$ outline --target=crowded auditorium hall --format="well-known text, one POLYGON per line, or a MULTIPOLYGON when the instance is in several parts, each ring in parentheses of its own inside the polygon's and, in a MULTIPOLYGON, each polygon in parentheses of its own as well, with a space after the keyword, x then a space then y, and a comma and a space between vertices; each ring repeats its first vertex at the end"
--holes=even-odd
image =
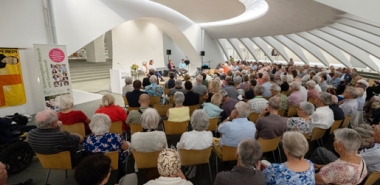
POLYGON ((259 185, 380 185, 380 13, 376 8, 380 7, 380 1, 370 0, 194 0, 66 0, 62 1, 44 0, 2 0, 0 4, 0 20, 8 25, 0 28, 0 185, 259 185))

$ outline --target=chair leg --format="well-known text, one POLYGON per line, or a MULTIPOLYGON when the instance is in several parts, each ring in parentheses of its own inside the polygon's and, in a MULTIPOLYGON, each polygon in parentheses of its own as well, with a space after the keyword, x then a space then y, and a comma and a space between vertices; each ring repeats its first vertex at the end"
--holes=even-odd
POLYGON ((280 149, 279 145, 277 148, 278 149, 279 157, 279 161, 281 164, 282 161, 280 149))
POLYGON ((213 184, 212 176, 210 163, 208 163, 208 166, 210 178, 211 184, 213 184))
POLYGON ((275 152, 273 150, 272 153, 274 158, 275 164, 276 162, 275 152))
POLYGON ((50 169, 49 168, 46 178, 45 185, 48 185, 48 181, 50 173, 50 169))

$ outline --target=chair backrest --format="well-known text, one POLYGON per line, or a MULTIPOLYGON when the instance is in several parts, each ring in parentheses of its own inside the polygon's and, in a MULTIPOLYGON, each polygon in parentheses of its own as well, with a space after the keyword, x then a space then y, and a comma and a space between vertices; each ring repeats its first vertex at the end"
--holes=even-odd
POLYGON ((210 147, 203 150, 191 150, 179 149, 179 153, 182 167, 183 166, 188 166, 193 165, 204 164, 209 163, 209 158, 211 154, 211 147, 210 147))
POLYGON ((199 97, 199 104, 205 103, 204 102, 204 97, 205 96, 201 95, 199 97))
POLYGON ((330 130, 329 134, 333 134, 334 131, 340 127, 343 120, 335 120, 330 129, 330 130))
POLYGON ((312 104, 315 104, 315 100, 317 99, 314 98, 309 98, 308 102, 312 104))
POLYGON ((215 69, 210 69, 209 72, 210 75, 214 75, 215 69))
POLYGON ((109 130, 110 133, 122 134, 122 126, 123 122, 121 121, 115 121, 117 122, 112 122, 109 130))
POLYGON ((372 172, 368 177, 364 184, 365 185, 374 185, 376 181, 380 179, 380 172, 372 172))
POLYGON ((114 151, 112 152, 108 152, 104 153, 104 155, 110 157, 111 161, 111 166, 113 170, 118 170, 119 156, 118 151, 114 151))
POLYGON ((159 104, 155 104, 154 103, 153 108, 157 110, 158 114, 162 117, 166 117, 166 114, 169 108, 173 108, 173 104, 163 105, 159 104))
POLYGON ((188 121, 180 122, 173 122, 165 120, 164 121, 164 130, 167 136, 168 135, 178 135, 182 134, 187 131, 188 123, 188 121))
POLYGON ((68 151, 64 151, 56 154, 40 154, 36 153, 37 156, 43 168, 48 169, 54 169, 63 170, 72 169, 70 152, 68 151))
POLYGON ((191 116, 194 111, 199 108, 199 104, 195 104, 197 105, 188 106, 189 108, 189 115, 191 116))
POLYGON ((222 161, 236 161, 237 159, 236 155, 237 149, 237 147, 222 146, 222 161))
POLYGON ((127 108, 129 113, 130 112, 133 110, 139 110, 139 107, 129 107, 127 108))
POLYGON ((157 161, 159 154, 162 151, 148 152, 137 152, 136 150, 132 150, 132 153, 134 157, 135 161, 135 163, 138 169, 153 168, 157 168, 157 161))
POLYGON ((61 128, 62 131, 66 131, 70 133, 75 133, 79 134, 84 137, 85 137, 85 127, 83 122, 79 122, 81 123, 77 123, 70 125, 66 125, 62 124, 60 128, 61 128))
POLYGON ((170 102, 171 104, 175 104, 174 99, 174 95, 171 95, 170 98, 170 102))
POLYGON ((350 115, 347 115, 343 121, 343 122, 340 128, 344 128, 347 127, 350 121, 351 117, 350 115))
POLYGON ((167 95, 170 89, 164 88, 164 94, 167 95))
POLYGON ((310 141, 315 141, 313 140, 321 139, 324 135, 326 131, 326 129, 322 129, 317 127, 314 127, 310 138, 310 141))
POLYGON ((288 110, 287 117, 291 117, 296 115, 297 114, 298 106, 289 106, 288 110))
POLYGON ((218 116, 217 118, 213 118, 209 119, 209 125, 207 131, 216 131, 219 119, 218 116))
POLYGON ((281 138, 281 136, 271 139, 268 139, 258 138, 258 142, 260 143, 262 150, 263 153, 268 152, 270 152, 276 150, 280 142, 281 138))
POLYGON ((150 105, 159 104, 160 104, 160 97, 158 96, 151 96, 149 97, 150 103, 150 105))
POLYGON ((131 130, 131 134, 135 133, 136 132, 142 131, 142 127, 141 124, 130 123, 129 125, 131 130))
POLYGON ((285 116, 285 109, 281 109, 283 110, 278 110, 278 114, 283 117, 285 116))
POLYGON ((256 124, 259 117, 260 113, 258 113, 252 112, 251 114, 250 112, 249 119, 249 120, 255 123, 256 124))
POLYGON ((125 106, 127 106, 129 104, 127 99, 126 96, 122 96, 124 101, 125 106))

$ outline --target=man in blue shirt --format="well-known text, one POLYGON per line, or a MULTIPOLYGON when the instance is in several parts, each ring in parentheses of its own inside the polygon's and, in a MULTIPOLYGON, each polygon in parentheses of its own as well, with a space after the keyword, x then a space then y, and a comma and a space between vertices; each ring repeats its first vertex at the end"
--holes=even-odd
POLYGON ((185 63, 185 61, 183 58, 182 61, 179 65, 179 70, 180 76, 184 76, 182 75, 187 73, 186 67, 187 67, 185 63))

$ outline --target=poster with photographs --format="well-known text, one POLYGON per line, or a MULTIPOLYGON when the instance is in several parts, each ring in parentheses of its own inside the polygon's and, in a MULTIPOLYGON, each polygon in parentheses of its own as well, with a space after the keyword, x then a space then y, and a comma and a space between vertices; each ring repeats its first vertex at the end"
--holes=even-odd
POLYGON ((35 44, 34 49, 37 63, 39 67, 40 71, 40 77, 39 81, 43 90, 45 100, 44 105, 46 109, 59 110, 57 100, 56 102, 58 96, 68 94, 72 96, 71 80, 70 76, 69 65, 67 56, 66 51, 66 46, 60 45, 53 45, 35 44))

